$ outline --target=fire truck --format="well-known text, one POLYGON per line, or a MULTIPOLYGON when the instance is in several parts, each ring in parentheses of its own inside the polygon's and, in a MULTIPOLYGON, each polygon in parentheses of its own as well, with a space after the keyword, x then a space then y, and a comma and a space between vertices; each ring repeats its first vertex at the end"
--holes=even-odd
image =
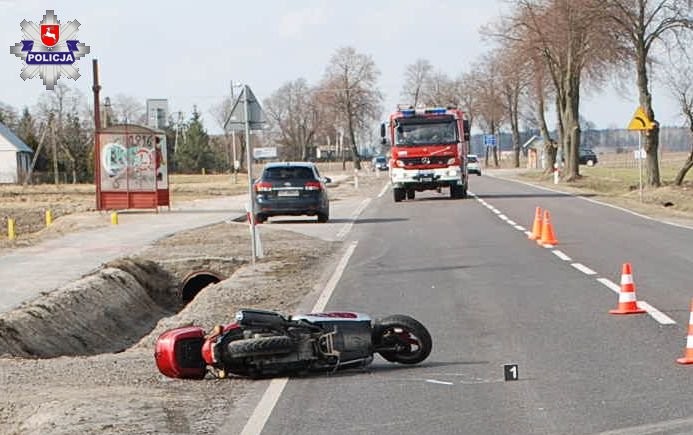
POLYGON ((417 108, 409 107, 405 108, 399 107, 389 116, 389 120, 381 125, 381 137, 384 145, 389 140, 391 147, 389 162, 389 171, 395 203, 406 199, 414 199, 416 191, 449 189, 450 198, 463 198, 467 197, 468 177, 466 162, 469 146, 470 125, 463 112, 457 108, 441 107, 417 108))

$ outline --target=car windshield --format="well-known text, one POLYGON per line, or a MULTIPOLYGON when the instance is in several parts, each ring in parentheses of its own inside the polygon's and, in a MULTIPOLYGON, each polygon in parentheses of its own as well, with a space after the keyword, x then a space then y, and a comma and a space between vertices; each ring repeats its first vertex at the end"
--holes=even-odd
POLYGON ((386 158, 384 157, 377 157, 376 159, 376 163, 386 163, 386 158))
POLYGON ((314 178, 313 171, 307 167, 295 166, 297 167, 276 167, 266 168, 262 177, 267 180, 276 180, 299 179, 310 179, 314 178))
POLYGON ((450 121, 446 122, 432 122, 416 124, 410 123, 398 124, 396 131, 396 145, 402 146, 413 145, 436 144, 445 144, 457 142, 457 131, 455 121, 450 121))
POLYGON ((468 156, 468 162, 471 163, 476 163, 478 160, 476 156, 468 156))

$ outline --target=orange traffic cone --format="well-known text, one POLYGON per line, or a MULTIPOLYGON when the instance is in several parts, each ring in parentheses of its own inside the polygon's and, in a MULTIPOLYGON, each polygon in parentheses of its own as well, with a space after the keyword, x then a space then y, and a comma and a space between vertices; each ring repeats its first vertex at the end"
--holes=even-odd
POLYGON ((632 314, 643 313, 646 311, 638 307, 637 304, 634 281, 633 281, 631 265, 630 263, 624 263, 622 268, 621 285, 621 290, 619 294, 619 300, 617 308, 609 311, 610 314, 632 314))
POLYGON ((676 360, 678 364, 693 364, 693 298, 690 305, 690 314, 689 319, 688 332, 685 352, 683 357, 676 360))
POLYGON ((553 227, 551 223, 549 210, 545 210, 541 231, 541 238, 537 239, 537 243, 541 245, 546 245, 553 246, 558 244, 558 241, 555 237, 553 227))
POLYGON ((527 236, 531 240, 537 240, 541 238, 542 218, 542 209, 537 206, 536 208, 534 221, 531 234, 527 236))

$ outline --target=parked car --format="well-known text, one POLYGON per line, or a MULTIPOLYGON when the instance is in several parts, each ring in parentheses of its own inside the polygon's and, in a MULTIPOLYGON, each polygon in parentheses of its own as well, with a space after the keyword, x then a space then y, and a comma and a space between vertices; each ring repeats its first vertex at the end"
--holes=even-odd
POLYGON ((388 170, 389 167, 387 158, 383 156, 377 156, 372 159, 373 170, 376 171, 384 171, 388 170))
POLYGON ((477 155, 473 154, 471 154, 467 156, 467 167, 468 173, 475 173, 480 176, 481 176, 481 168, 479 160, 477 155))
POLYGON ((259 179, 254 183, 255 201, 255 222, 262 223, 272 216, 286 215, 301 216, 299 215, 317 216, 317 221, 323 223, 329 221, 329 201, 326 184, 331 182, 330 178, 321 176, 316 165, 309 162, 278 162, 266 164, 259 179))
POLYGON ((596 164, 598 160, 596 153, 591 149, 587 149, 579 148, 579 164, 585 164, 588 166, 592 166, 596 164))

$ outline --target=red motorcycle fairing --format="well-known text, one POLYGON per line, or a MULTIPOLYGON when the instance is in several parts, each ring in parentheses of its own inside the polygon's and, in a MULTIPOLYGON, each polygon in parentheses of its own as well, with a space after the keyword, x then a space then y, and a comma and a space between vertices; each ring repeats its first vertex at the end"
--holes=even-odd
POLYGON ((223 325, 219 325, 214 329, 212 334, 205 339, 201 350, 202 357, 207 365, 214 366, 218 362, 215 356, 213 347, 216 342, 218 337, 226 333, 231 330, 240 328, 240 325, 236 322, 223 325))
POLYGON ((201 327, 193 326, 187 326, 166 331, 158 338, 155 348, 155 358, 156 364, 160 372, 166 376, 172 378, 203 379, 207 371, 205 362, 202 357, 201 351, 205 338, 205 332, 201 327))

